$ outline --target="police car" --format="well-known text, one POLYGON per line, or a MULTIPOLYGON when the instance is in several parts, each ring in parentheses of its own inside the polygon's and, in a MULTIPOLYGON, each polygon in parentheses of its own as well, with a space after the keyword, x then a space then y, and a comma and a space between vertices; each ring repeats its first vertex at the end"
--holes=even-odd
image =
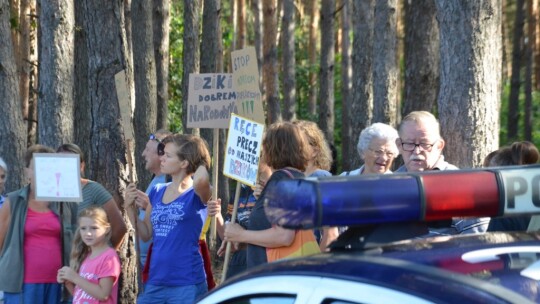
POLYGON ((257 267, 224 282, 221 286, 204 297, 199 303, 405 303, 540 303, 540 233, 518 232, 422 237, 431 222, 459 217, 508 216, 540 213, 540 166, 529 166, 389 175, 365 177, 333 177, 315 180, 307 179, 280 181, 267 191, 266 212, 271 222, 293 229, 309 229, 325 226, 350 226, 332 246, 331 252, 309 257, 280 261, 257 267))

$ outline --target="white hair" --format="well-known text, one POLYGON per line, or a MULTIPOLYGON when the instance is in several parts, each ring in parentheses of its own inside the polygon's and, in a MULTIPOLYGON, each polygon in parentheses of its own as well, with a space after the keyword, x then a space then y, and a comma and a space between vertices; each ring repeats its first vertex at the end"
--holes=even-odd
POLYGON ((391 126, 383 123, 374 123, 360 132, 357 148, 359 155, 363 158, 364 153, 368 149, 370 144, 374 138, 384 139, 387 142, 391 144, 391 152, 397 156, 400 153, 396 145, 396 140, 399 136, 397 130, 391 126))

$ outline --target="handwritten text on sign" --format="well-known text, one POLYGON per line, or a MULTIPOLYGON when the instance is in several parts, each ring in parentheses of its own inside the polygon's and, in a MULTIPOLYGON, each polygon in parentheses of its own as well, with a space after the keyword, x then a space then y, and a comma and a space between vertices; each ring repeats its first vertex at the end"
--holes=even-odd
POLYGON ((261 149, 262 138, 264 130, 264 125, 254 121, 232 114, 229 126, 229 132, 227 142, 224 166, 224 175, 254 187, 257 181, 258 167, 261 149))
POLYGON ((61 201, 82 202, 82 192, 80 178, 80 159, 78 154, 60 153, 34 153, 33 157, 34 165, 34 178, 36 190, 36 199, 46 201, 61 201))
POLYGON ((232 74, 190 74, 189 82, 188 103, 187 126, 191 128, 227 128, 229 122, 230 114, 237 111, 236 104, 237 94, 233 87, 233 78, 232 74))

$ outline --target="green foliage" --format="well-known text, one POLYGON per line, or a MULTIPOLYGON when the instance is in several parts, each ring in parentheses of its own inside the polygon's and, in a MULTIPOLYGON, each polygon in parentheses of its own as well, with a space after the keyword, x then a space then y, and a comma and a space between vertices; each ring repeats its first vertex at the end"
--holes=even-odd
MULTIPOLYGON (((500 146, 511 144, 512 141, 509 142, 507 138, 508 109, 510 90, 510 83, 508 82, 503 87, 503 91, 501 100, 500 119, 500 131, 499 138, 500 146)), ((532 95, 532 142, 538 147, 540 147, 540 92, 536 91, 532 95)), ((524 107, 525 95, 523 92, 523 87, 522 85, 519 97, 519 103, 518 107, 520 114, 518 125, 518 136, 519 140, 524 140, 524 107)))
POLYGON ((182 83, 183 67, 182 63, 183 53, 183 27, 182 2, 178 1, 172 1, 171 6, 170 43, 169 52, 170 56, 169 73, 169 89, 168 93, 169 97, 168 106, 168 119, 169 129, 173 132, 182 132, 182 117, 183 113, 182 108, 182 83))

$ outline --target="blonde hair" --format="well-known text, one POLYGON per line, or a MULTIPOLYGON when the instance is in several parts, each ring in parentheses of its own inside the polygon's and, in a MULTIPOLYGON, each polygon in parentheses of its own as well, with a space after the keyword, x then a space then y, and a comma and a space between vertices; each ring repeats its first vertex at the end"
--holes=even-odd
MULTIPOLYGON (((85 244, 82 239, 80 231, 80 227, 78 227, 76 231, 73 239, 70 262, 70 266, 74 271, 78 272, 82 263, 87 256, 90 252, 90 247, 85 244)), ((108 242, 111 237, 111 226, 106 213, 102 208, 96 206, 92 206, 83 210, 79 215, 79 220, 84 217, 89 218, 95 221, 101 227, 108 229, 108 231, 106 234, 106 241, 108 242)))
POLYGON ((333 160, 331 150, 328 144, 322 131, 317 124, 311 121, 301 120, 293 121, 293 123, 299 126, 303 131, 307 139, 309 144, 317 153, 314 159, 313 159, 315 167, 322 169, 327 171, 330 170, 331 166, 333 160))

